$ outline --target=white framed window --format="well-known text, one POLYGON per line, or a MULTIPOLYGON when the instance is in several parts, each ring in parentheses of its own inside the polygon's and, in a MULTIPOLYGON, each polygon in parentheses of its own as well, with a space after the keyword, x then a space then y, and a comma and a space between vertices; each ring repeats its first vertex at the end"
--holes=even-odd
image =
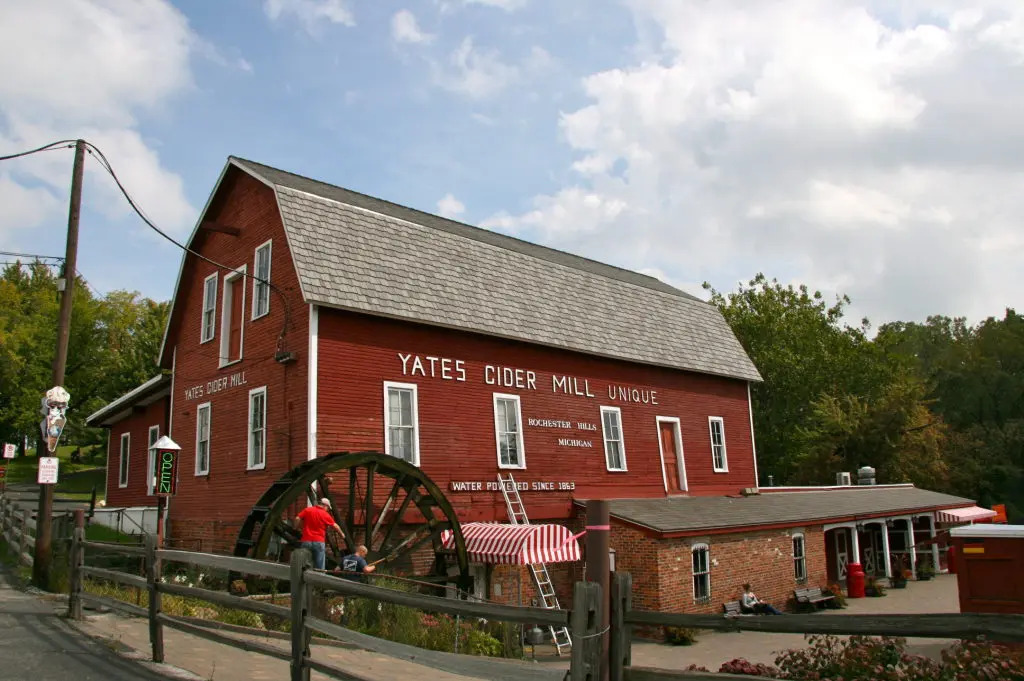
POLYGON ((123 488, 127 487, 128 481, 129 462, 130 454, 130 433, 121 433, 120 440, 119 463, 119 473, 118 484, 119 488, 123 488))
POLYGON ((256 248, 254 256, 252 318, 254 320, 268 314, 270 306, 270 287, 272 242, 269 240, 256 248))
POLYGON ((218 273, 215 272, 204 279, 202 312, 201 327, 201 344, 214 339, 215 331, 218 273))
POLYGON ((147 495, 153 495, 156 472, 156 451, 153 446, 159 438, 159 425, 149 426, 148 433, 147 479, 146 481, 147 489, 147 495))
POLYGON ((243 266, 224 277, 222 297, 221 314, 220 367, 226 366, 242 359, 243 355, 244 325, 244 312, 246 296, 245 277, 247 266, 243 266))
POLYGON ((413 384, 384 382, 384 397, 385 453, 404 460, 419 467, 418 406, 417 386, 413 384))
POLYGON ((600 407, 607 471, 627 471, 626 458, 621 422, 621 410, 617 407, 600 407))
POLYGON ((796 582, 805 582, 807 578, 805 547, 805 538, 803 534, 797 533, 792 535, 792 541, 794 568, 794 574, 796 582))
POLYGON ((709 420, 710 437, 712 454, 712 460, 714 472, 728 472, 728 464, 726 446, 724 432, 724 421, 722 417, 711 416, 709 420))
POLYGON ((248 454, 247 469, 261 469, 266 467, 266 386, 250 390, 249 396, 248 447, 248 454))
POLYGON ((696 544, 691 547, 692 559, 693 595, 695 603, 709 603, 711 599, 710 564, 709 548, 708 544, 696 544))
POLYGON ((212 410, 210 401, 199 405, 196 412, 196 452, 194 472, 196 476, 208 475, 210 463, 210 443, 212 410))
POLYGON ((511 468, 526 469, 523 438, 520 399, 518 395, 494 393, 493 397, 495 421, 495 430, 498 460, 499 468, 511 468))

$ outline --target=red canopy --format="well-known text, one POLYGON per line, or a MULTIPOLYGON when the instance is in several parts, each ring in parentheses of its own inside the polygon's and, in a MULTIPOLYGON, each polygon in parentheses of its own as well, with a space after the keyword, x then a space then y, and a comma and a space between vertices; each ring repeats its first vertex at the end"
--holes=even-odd
POLYGON ((991 518, 998 514, 994 511, 976 506, 959 508, 942 510, 937 512, 937 521, 944 523, 962 523, 991 518))

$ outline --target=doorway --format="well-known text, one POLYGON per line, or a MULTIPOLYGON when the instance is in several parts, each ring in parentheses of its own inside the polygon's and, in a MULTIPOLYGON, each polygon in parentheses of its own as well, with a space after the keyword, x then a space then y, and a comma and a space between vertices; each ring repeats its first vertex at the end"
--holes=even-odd
POLYGON ((656 417, 659 436, 659 447, 661 458, 665 490, 668 495, 680 494, 687 491, 687 483, 683 453, 679 419, 674 417, 656 417))

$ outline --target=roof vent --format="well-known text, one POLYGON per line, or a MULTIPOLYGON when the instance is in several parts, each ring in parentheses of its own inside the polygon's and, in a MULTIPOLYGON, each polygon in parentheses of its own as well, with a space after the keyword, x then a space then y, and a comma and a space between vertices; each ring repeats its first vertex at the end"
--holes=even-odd
POLYGON ((836 472, 836 486, 849 486, 852 484, 851 479, 851 474, 848 472, 836 472))
POLYGON ((857 473, 858 475, 858 485, 876 485, 875 469, 869 466, 865 466, 858 469, 857 473))

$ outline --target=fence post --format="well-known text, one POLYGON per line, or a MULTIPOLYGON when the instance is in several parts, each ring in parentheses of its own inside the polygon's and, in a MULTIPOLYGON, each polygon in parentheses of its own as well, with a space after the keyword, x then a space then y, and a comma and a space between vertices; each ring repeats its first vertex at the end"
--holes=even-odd
POLYGON ((18 561, 19 563, 23 562, 22 555, 28 552, 28 547, 30 538, 28 523, 30 515, 29 509, 22 509, 20 513, 20 531, 21 533, 18 545, 18 561))
POLYGON ((156 618, 162 612, 161 601, 161 595, 157 588, 161 578, 161 565, 157 553, 157 541, 155 536, 149 534, 145 536, 145 561, 146 577, 148 588, 148 618, 153 662, 164 662, 163 624, 156 618))
POLYGON ((79 620, 83 619, 81 595, 82 591, 82 574, 80 569, 84 562, 84 551, 85 515, 83 510, 75 510, 75 523, 72 534, 71 548, 69 554, 69 588, 68 617, 74 620, 79 620))
POLYGON ((600 584, 588 582, 576 582, 574 586, 573 599, 573 608, 570 614, 570 627, 573 646, 570 659, 570 681, 599 681, 601 670, 601 660, 603 632, 599 632, 602 615, 602 597, 600 584))
POLYGON ((310 633, 305 621, 310 606, 309 591, 304 579, 304 573, 312 564, 310 550, 301 548, 293 551, 291 557, 290 589, 291 593, 291 681, 310 681, 310 669, 308 662, 310 655, 310 633))
POLYGON ((632 585, 631 574, 627 572, 614 574, 611 587, 610 636, 609 654, 610 674, 610 681, 623 681, 625 668, 631 665, 631 649, 632 627, 624 622, 626 613, 632 608, 632 585))

